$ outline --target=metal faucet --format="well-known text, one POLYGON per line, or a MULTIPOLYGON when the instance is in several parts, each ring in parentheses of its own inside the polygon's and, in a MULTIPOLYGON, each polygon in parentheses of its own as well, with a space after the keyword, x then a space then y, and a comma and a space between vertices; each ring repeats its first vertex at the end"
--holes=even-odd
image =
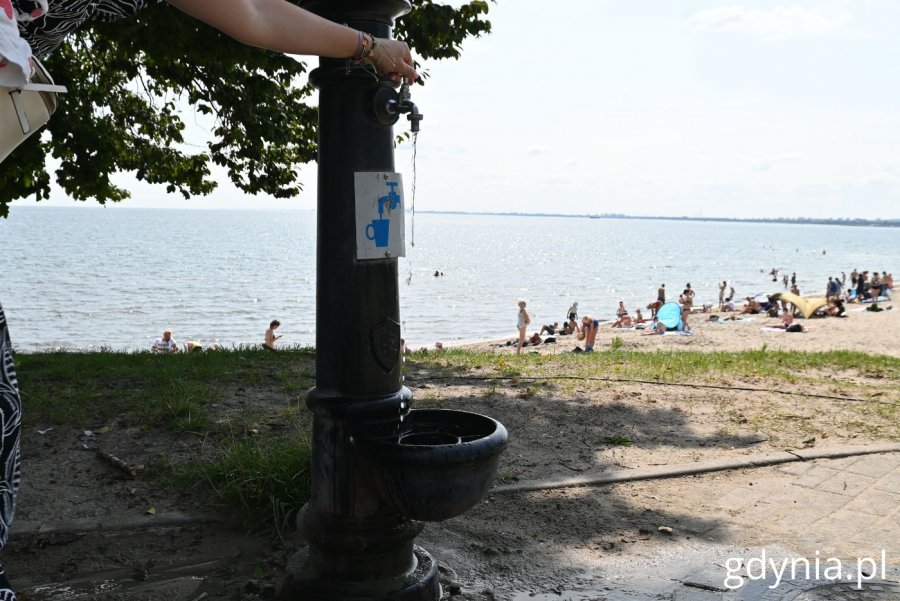
POLYGON ((376 114, 384 113, 383 118, 389 123, 395 122, 400 113, 407 113, 407 117, 411 124, 411 132, 415 133, 419 132, 420 128, 419 123, 424 117, 418 110, 417 106, 412 101, 408 83, 403 83, 400 88, 399 93, 395 92, 389 88, 381 88, 379 96, 376 96, 376 114), (384 103, 378 107, 379 100, 384 103), (384 98, 385 94, 389 97, 384 98))
POLYGON ((416 106, 412 101, 408 83, 403 83, 400 88, 399 97, 400 105, 399 112, 404 113, 408 113, 407 117, 411 124, 411 131, 416 134, 419 130, 419 123, 424 117, 418 110, 416 106))

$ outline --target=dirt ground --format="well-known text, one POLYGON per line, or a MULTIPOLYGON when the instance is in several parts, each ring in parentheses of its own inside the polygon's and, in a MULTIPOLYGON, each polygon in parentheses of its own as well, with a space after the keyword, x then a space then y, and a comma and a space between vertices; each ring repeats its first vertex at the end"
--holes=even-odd
MULTIPOLYGON (((172 435, 144 429, 118 429, 114 424, 107 431, 91 433, 63 427, 25 431, 23 442, 23 485, 12 537, 1 558, 22 599, 273 599, 287 561, 299 544, 291 538, 249 537, 229 526, 194 493, 163 490, 142 474, 133 480, 89 450, 98 446, 134 465, 197 456, 206 442, 191 434, 172 435)), ((507 382, 502 385, 472 379, 436 380, 433 371, 412 366, 406 382, 413 391, 415 407, 455 407, 492 416, 509 428, 510 441, 499 468, 498 485, 652 466, 740 457, 759 452, 900 439, 897 421, 877 408, 880 402, 900 403, 897 384, 864 374, 840 386, 865 390, 875 404, 790 394, 835 395, 835 387, 798 381, 783 391, 780 383, 760 381, 733 383, 768 390, 763 392, 678 386, 656 386, 589 381, 507 382)), ((713 500, 738 482, 752 480, 756 470, 739 470, 689 478, 491 496, 462 517, 427 526, 417 542, 454 571, 466 599, 519 599, 557 595, 612 558, 633 558, 675 544, 758 545, 760 533, 732 525, 713 500)), ((238 411, 246 403, 277 409, 295 401, 267 390, 223 390, 220 411, 238 411)), ((783 539, 778 543, 802 551, 810 541, 783 539)), ((279 427, 275 419, 261 426, 262 435, 279 427)))

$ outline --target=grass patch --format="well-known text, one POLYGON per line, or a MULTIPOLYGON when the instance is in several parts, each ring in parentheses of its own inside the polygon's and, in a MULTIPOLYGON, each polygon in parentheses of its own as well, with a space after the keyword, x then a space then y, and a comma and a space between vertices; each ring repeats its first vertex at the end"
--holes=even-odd
POLYGON ((20 389, 25 409, 23 416, 26 427, 69 424, 84 428, 115 419, 127 425, 150 423, 170 426, 177 430, 204 428, 213 422, 209 407, 220 400, 223 388, 251 388, 264 386, 297 397, 313 385, 315 356, 311 350, 302 348, 273 352, 253 349, 185 354, 167 354, 112 352, 73 353, 65 352, 19 354, 15 357, 20 389))
POLYGON ((252 532, 273 531, 281 535, 293 530, 297 512, 308 500, 310 488, 310 467, 311 447, 308 439, 293 436, 274 440, 256 438, 233 440, 221 447, 215 459, 173 466, 178 481, 186 486, 199 480, 208 483, 216 500, 244 527, 252 532))

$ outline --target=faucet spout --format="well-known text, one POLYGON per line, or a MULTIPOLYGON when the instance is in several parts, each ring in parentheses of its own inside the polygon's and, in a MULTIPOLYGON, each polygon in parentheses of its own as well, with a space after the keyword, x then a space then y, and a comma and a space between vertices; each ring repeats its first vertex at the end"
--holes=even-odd
POLYGON ((399 95, 399 112, 408 113, 407 118, 411 124, 411 132, 418 133, 420 129, 419 124, 424 117, 418 110, 417 106, 412 101, 408 83, 403 83, 400 88, 399 95))
POLYGON ((374 113, 379 122, 385 125, 393 125, 398 119, 400 114, 406 113, 411 125, 410 128, 413 133, 418 133, 420 129, 420 122, 424 117, 419 111, 416 105, 412 102, 409 85, 404 82, 398 92, 388 85, 380 86, 374 95, 374 113))
POLYGON ((410 103, 410 109, 409 113, 407 117, 411 124, 411 132, 418 133, 420 129, 419 123, 424 117, 418 110, 414 103, 410 103))

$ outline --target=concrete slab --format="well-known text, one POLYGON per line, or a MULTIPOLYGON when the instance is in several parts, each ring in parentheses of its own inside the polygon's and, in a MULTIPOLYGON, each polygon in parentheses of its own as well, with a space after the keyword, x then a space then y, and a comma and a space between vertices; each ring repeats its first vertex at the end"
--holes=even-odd
POLYGON ((893 457, 885 455, 876 455, 872 456, 865 456, 857 458, 851 465, 847 466, 844 470, 850 472, 875 478, 880 478, 900 466, 900 461, 894 460, 893 457))
POLYGON ((816 464, 793 483, 803 487, 813 488, 839 473, 839 470, 816 464))
POLYGON ((900 493, 900 466, 892 470, 887 474, 878 480, 874 487, 878 490, 887 492, 900 493))
POLYGON ((854 497, 845 507, 848 510, 874 516, 885 517, 892 515, 900 508, 900 493, 893 493, 880 491, 873 487, 854 497))
POLYGON ((834 493, 850 497, 854 497, 866 489, 873 486, 878 480, 869 477, 847 472, 841 472, 815 486, 816 490, 834 493))

